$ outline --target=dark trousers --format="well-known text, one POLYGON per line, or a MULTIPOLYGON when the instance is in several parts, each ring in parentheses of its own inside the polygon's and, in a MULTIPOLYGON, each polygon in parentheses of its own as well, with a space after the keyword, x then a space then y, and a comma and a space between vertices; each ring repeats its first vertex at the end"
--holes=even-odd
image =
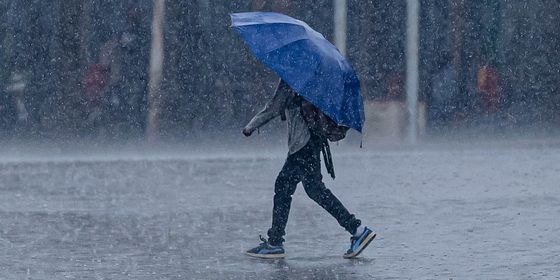
POLYGON ((269 242, 272 245, 281 245, 284 241, 285 229, 289 214, 292 198, 298 183, 302 182, 304 189, 309 197, 330 213, 338 222, 342 226, 350 233, 354 233, 361 222, 353 216, 322 182, 320 153, 322 144, 316 137, 312 137, 308 144, 296 153, 289 155, 283 167, 276 180, 275 187, 272 227, 268 230, 269 242))

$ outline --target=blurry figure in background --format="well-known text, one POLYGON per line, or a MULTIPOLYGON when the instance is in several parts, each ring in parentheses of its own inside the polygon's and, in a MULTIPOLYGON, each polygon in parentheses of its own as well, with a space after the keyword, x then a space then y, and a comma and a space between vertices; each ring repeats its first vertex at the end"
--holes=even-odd
POLYGON ((503 105, 505 104, 504 99, 506 97, 500 84, 498 71, 493 67, 491 63, 483 62, 476 73, 476 93, 479 105, 479 116, 478 123, 492 130, 492 132, 498 132, 494 129, 504 129, 510 127, 517 122, 516 117, 509 112, 503 105))
POLYGON ((439 71, 433 77, 431 81, 431 97, 428 109, 428 116, 434 128, 440 128, 455 121, 458 113, 460 113, 458 109, 459 93, 458 76, 451 62, 449 55, 444 55, 441 59, 439 65, 439 71))
POLYGON ((0 89, 0 130, 9 131, 13 129, 15 125, 17 117, 17 112, 16 105, 14 101, 13 93, 10 89, 11 85, 7 85, 9 86, 0 89))
POLYGON ((403 85, 404 85, 403 76, 400 72, 394 72, 389 76, 387 84, 388 89, 387 96, 388 97, 386 97, 388 101, 397 101, 402 102, 406 101, 404 88, 403 85))
POLYGON ((121 33, 116 35, 101 47, 98 58, 89 64, 82 81, 83 99, 87 116, 87 127, 99 129, 101 134, 109 134, 113 136, 122 136, 142 134, 144 130, 146 121, 147 103, 150 39, 148 27, 144 22, 144 15, 138 3, 128 5, 126 16, 126 25, 121 33))
POLYGON ((376 109, 380 121, 379 128, 382 128, 376 132, 380 132, 390 139, 403 139, 406 133, 406 121, 408 118, 408 111, 406 101, 406 93, 404 87, 404 83, 403 76, 400 71, 392 71, 387 78, 387 90, 384 102, 382 107, 376 109))
POLYGON ((86 116, 86 125, 88 129, 94 129, 90 131, 96 133, 100 130, 106 132, 107 126, 112 126, 120 122, 124 119, 125 110, 121 107, 123 103, 121 100, 122 91, 121 87, 123 78, 121 74, 118 56, 118 36, 103 45, 100 50, 99 56, 97 60, 89 64, 82 81, 83 93, 82 99, 86 116))
POLYGON ((106 119, 107 122, 114 122, 120 120, 119 116, 123 114, 123 111, 120 107, 123 102, 121 102, 123 93, 120 88, 123 82, 123 79, 121 73, 121 69, 122 65, 120 64, 118 48, 120 38, 116 37, 104 44, 100 51, 99 58, 99 64, 107 70, 106 74, 106 86, 102 91, 105 115, 109 115, 106 119))
POLYGON ((14 102, 15 107, 16 119, 16 131, 21 132, 23 128, 27 127, 29 114, 26 107, 24 102, 25 98, 25 94, 27 85, 27 79, 25 74, 19 73, 13 73, 10 78, 7 86, 6 91, 12 98, 14 102))
POLYGON ((147 25, 143 24, 144 13, 138 4, 131 4, 128 9, 126 23, 127 25, 124 31, 118 39, 117 49, 118 53, 117 57, 120 68, 119 74, 121 75, 120 89, 122 92, 124 113, 131 132, 142 133, 145 127, 148 98, 147 95, 150 42, 150 35, 147 25))
POLYGON ((467 112, 469 116, 469 121, 475 121, 477 117, 481 114, 482 108, 482 103, 480 94, 478 93, 477 82, 477 75, 479 63, 475 56, 475 58, 469 62, 466 66, 466 75, 465 84, 466 96, 464 105, 467 112))
POLYGON ((477 92, 481 95, 483 103, 483 109, 485 114, 491 114, 495 113, 499 110, 500 98, 500 90, 499 86, 498 75, 496 71, 490 64, 486 63, 480 67, 477 73, 477 92))
POLYGON ((103 98, 102 91, 106 88, 109 68, 101 63, 93 63, 88 66, 82 83, 83 87, 83 102, 85 106, 85 112, 87 115, 87 122, 88 126, 96 127, 101 119, 103 102, 103 98))

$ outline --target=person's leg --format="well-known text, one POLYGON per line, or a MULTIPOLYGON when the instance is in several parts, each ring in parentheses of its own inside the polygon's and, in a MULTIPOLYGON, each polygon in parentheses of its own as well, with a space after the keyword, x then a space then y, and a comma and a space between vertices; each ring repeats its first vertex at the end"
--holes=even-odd
POLYGON ((272 246, 282 245, 284 241, 283 237, 285 234, 285 229, 288 219, 292 198, 297 186, 301 179, 301 161, 298 157, 298 153, 291 155, 289 155, 275 182, 275 190, 273 211, 272 226, 268 231, 268 241, 272 246))
POLYGON ((320 146, 315 146, 314 148, 309 150, 309 153, 306 157, 302 182, 305 190, 309 197, 330 213, 338 222, 343 227, 351 234, 355 234, 356 230, 362 222, 349 212, 335 195, 326 187, 322 181, 320 154, 320 146))

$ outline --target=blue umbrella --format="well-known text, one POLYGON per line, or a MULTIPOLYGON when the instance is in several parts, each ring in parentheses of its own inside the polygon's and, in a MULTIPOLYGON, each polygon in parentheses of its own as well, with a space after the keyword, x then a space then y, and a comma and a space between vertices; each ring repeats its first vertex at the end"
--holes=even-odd
POLYGON ((362 97, 360 91, 360 84, 355 72, 347 61, 334 46, 319 33, 314 30, 304 22, 279 13, 265 12, 231 13, 232 28, 239 33, 241 37, 257 58, 280 76, 290 87, 337 123, 361 132, 364 120, 364 114, 362 97))

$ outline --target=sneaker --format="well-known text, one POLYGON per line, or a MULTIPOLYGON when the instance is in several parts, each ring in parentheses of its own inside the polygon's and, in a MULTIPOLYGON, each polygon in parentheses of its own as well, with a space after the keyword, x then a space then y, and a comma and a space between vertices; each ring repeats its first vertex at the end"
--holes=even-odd
POLYGON ((245 252, 245 254, 252 257, 269 259, 284 258, 285 256, 285 252, 283 246, 274 246, 269 244, 266 239, 264 239, 261 235, 260 237, 262 243, 258 246, 245 252))
POLYGON ((364 231, 358 236, 356 237, 352 236, 351 239, 351 244, 350 248, 343 257, 347 259, 357 257, 370 243, 376 236, 376 233, 369 229, 370 228, 365 227, 364 231))

